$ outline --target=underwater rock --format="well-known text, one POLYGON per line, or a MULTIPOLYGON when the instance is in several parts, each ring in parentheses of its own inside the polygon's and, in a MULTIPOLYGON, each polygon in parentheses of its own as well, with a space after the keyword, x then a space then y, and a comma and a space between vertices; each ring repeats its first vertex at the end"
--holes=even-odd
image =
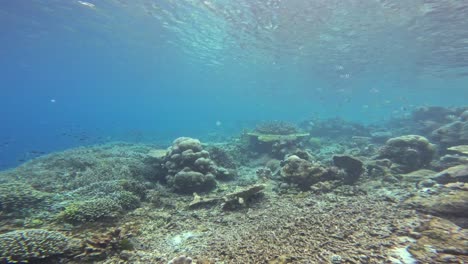
POLYGON ((69 239, 58 232, 50 231, 39 229, 29 229, 25 230, 13 231, 0 235, 0 263, 16 263, 18 262, 25 263, 36 260, 43 259, 53 256, 63 254, 68 246, 69 239))
POLYGON ((165 149, 151 149, 148 153, 147 155, 156 159, 163 159, 167 154, 167 150, 165 149))
POLYGON ((346 173, 346 177, 342 180, 346 184, 351 184, 356 182, 359 178, 365 171, 363 162, 360 160, 354 157, 347 155, 334 155, 333 158, 333 162, 336 167, 343 169, 346 173))
POLYGON ((387 141, 387 140, 393 136, 392 132, 390 131, 374 131, 376 132, 371 132, 371 136, 373 141, 376 142, 382 142, 382 143, 387 141))
POLYGON ((167 154, 167 149, 151 149, 147 154, 148 158, 146 159, 144 163, 152 166, 152 176, 154 177, 148 178, 149 177, 146 178, 152 182, 165 182, 165 177, 167 174, 167 170, 164 166, 164 160, 167 154))
POLYGON ((435 148, 426 138, 418 135, 407 135, 389 139, 383 147, 379 151, 378 158, 386 158, 397 164, 394 168, 397 172, 406 173, 417 170, 429 165, 435 153, 435 148))
POLYGON ((403 180, 404 181, 416 183, 427 180, 432 180, 434 179, 437 172, 431 170, 425 169, 421 169, 408 173, 399 175, 402 181, 403 180))
POLYGON ((293 151, 298 147, 301 140, 309 136, 309 133, 298 133, 285 135, 267 134, 263 134, 256 132, 246 133, 250 138, 249 145, 251 150, 261 153, 265 153, 269 154, 273 157, 279 158, 283 158, 287 153, 293 151))
POLYGON ((443 217, 460 217, 464 218, 468 217, 468 191, 462 190, 453 190, 449 192, 448 191, 435 194, 427 196, 416 196, 409 199, 404 203, 410 206, 416 210, 435 215, 443 217))
POLYGON ((334 118, 332 119, 313 119, 304 121, 298 126, 303 130, 310 133, 310 135, 315 137, 338 138, 349 138, 353 136, 369 136, 370 132, 368 128, 361 124, 347 121, 340 118, 334 118))
POLYGON ((233 210, 244 207, 247 205, 248 201, 252 199, 255 196, 261 193, 265 187, 264 185, 254 185, 254 186, 231 193, 227 195, 223 198, 224 200, 222 207, 223 210, 233 210))
POLYGON ((440 172, 435 175, 434 175, 433 179, 440 183, 459 182, 468 182, 468 164, 462 164, 464 165, 459 165, 452 167, 449 168, 440 172))
POLYGON ((191 258, 184 255, 180 256, 174 258, 167 263, 169 264, 191 264, 193 260, 191 258))
POLYGON ((192 201, 188 206, 189 209, 208 208, 214 206, 223 200, 221 197, 204 197, 200 196, 196 193, 193 194, 194 197, 192 201))
POLYGON ((234 180, 236 177, 237 179, 238 174, 236 169, 230 169, 222 167, 217 167, 216 172, 216 179, 221 181, 225 181, 234 180))
POLYGON ((85 239, 81 242, 83 250, 73 257, 81 263, 89 263, 87 262, 95 263, 96 261, 103 260, 112 255, 115 255, 119 253, 124 253, 124 258, 131 258, 130 249, 132 252, 135 248, 134 242, 131 239, 131 235, 125 234, 120 228, 116 228, 106 233, 97 232, 91 237, 85 239))
POLYGON ((209 146, 208 145, 207 150, 210 154, 210 158, 219 166, 229 169, 234 169, 234 171, 237 167, 237 166, 236 162, 230 153, 226 150, 226 146, 219 147, 217 146, 209 146))
POLYGON ((217 184, 215 179, 226 180, 232 179, 237 176, 237 172, 233 169, 227 169, 219 166, 210 158, 210 154, 208 151, 204 150, 200 141, 196 139, 186 137, 182 137, 175 140, 168 151, 164 161, 164 167, 168 170, 167 181, 176 191, 182 193, 205 192, 209 191, 215 188, 217 184))
POLYGON ((427 120, 432 120, 433 122, 440 123, 446 123, 451 121, 450 116, 452 116, 456 114, 454 110, 447 108, 436 106, 422 106, 424 107, 419 107, 414 110, 411 114, 412 115, 412 119, 416 121, 427 120))
POLYGON ((373 178, 384 178, 392 176, 392 173, 390 169, 392 163, 390 160, 386 159, 383 159, 379 160, 370 160, 366 162, 366 169, 368 176, 369 176, 373 178))
POLYGON ((460 114, 460 120, 463 121, 468 121, 468 110, 466 110, 460 114))
POLYGON ((285 160, 280 172, 283 181, 290 183, 297 184, 299 188, 306 190, 313 184, 323 180, 327 176, 328 172, 327 168, 323 166, 319 163, 314 163, 310 161, 301 158, 295 155, 291 155, 285 160))
POLYGON ((222 203, 221 209, 226 210, 234 210, 246 207, 251 200, 262 192, 265 187, 264 185, 255 185, 230 193, 222 197, 202 197, 195 193, 194 194, 194 198, 188 206, 189 209, 208 208, 216 205, 222 203))
POLYGON ((181 171, 174 175, 170 181, 176 191, 183 193, 189 194, 195 192, 206 192, 211 190, 215 188, 217 183, 216 183, 214 175, 210 173, 204 174, 199 172, 193 171, 187 168, 181 171))
POLYGON ((298 133, 298 130, 296 126, 290 123, 281 121, 272 121, 268 122, 265 122, 260 124, 256 126, 255 131, 259 133, 259 134, 270 135, 289 135, 298 133))
POLYGON ((437 217, 432 217, 426 221, 422 222, 421 226, 415 230, 419 233, 419 237, 415 243, 409 246, 409 252, 421 262, 419 263, 466 263, 468 260, 468 239, 468 230, 458 226, 448 220, 437 217))
POLYGON ((317 193, 326 193, 331 191, 335 189, 341 185, 340 181, 322 181, 312 185, 310 188, 312 192, 317 193))
POLYGON ((255 152, 268 154, 276 158, 282 159, 287 154, 297 148, 303 139, 309 136, 309 133, 300 132, 296 127, 288 123, 274 121, 276 122, 270 122, 259 124, 253 132, 246 133, 249 139, 248 145, 250 150, 255 152))
POLYGON ((468 144, 468 121, 457 121, 444 125, 435 130, 431 134, 433 139, 438 142, 445 146, 452 146, 468 144))
POLYGON ((438 170, 442 170, 459 165, 466 164, 468 164, 468 156, 455 154, 447 154, 440 157, 438 161, 434 163, 434 167, 438 170))
POLYGON ((446 150, 450 151, 455 152, 459 154, 468 156, 468 145, 461 145, 457 146, 450 147, 446 150))

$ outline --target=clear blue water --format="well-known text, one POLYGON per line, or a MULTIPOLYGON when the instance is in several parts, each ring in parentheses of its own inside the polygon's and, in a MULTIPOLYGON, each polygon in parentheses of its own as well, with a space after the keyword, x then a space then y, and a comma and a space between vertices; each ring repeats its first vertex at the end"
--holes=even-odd
POLYGON ((284 120, 296 122, 311 117, 338 117, 365 123, 381 122, 396 116, 401 116, 414 107, 422 105, 465 106, 468 96, 468 1, 443 1, 282 0, 217 0, 97 0, 93 1, 35 0, 2 1, 0 5, 0 168, 12 167, 38 154, 77 146, 117 140, 155 142, 166 142, 180 136, 207 138, 213 135, 229 136, 237 133, 261 120, 284 120))

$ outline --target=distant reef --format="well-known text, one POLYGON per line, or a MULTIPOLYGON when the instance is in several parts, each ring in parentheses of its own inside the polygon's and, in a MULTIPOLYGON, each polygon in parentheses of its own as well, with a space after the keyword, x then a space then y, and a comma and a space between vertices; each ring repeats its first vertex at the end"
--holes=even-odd
POLYGON ((339 119, 310 119, 296 124, 280 121, 264 122, 226 142, 205 142, 189 137, 179 137, 165 146, 119 142, 72 149, 35 158, 13 169, 0 172, 0 263, 322 263, 468 263, 468 122, 468 108, 420 107, 407 116, 377 125, 363 125, 339 119))

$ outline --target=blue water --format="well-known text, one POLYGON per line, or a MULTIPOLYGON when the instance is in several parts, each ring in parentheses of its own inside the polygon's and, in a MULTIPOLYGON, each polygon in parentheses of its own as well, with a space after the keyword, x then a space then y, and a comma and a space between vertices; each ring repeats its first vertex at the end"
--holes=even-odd
POLYGON ((0 6, 0 168, 13 167, 37 155, 67 148, 119 140, 164 144, 179 136, 217 139, 234 135, 262 120, 285 120, 295 122, 312 117, 326 118, 338 116, 348 120, 366 123, 380 122, 407 114, 412 108, 423 105, 466 106, 468 95, 468 52, 466 42, 468 38, 468 4, 463 1, 379 1, 335 0, 253 1, 137 0, 133 1, 101 0, 97 1, 19 0, 2 2, 0 6))

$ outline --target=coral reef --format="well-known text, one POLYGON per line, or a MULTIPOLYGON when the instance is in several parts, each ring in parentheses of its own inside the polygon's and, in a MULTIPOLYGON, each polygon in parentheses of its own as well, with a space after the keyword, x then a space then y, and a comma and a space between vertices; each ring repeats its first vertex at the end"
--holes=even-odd
POLYGON ((254 131, 260 134, 271 135, 289 135, 298 133, 298 131, 297 127, 293 124, 287 122, 279 121, 272 121, 270 122, 265 122, 257 125, 254 131))
POLYGON ((300 123, 299 127, 314 137, 339 138, 349 138, 353 136, 370 136, 370 130, 369 128, 357 123, 349 122, 339 118, 327 119, 322 119, 314 118, 316 119, 307 120, 300 123))
POLYGON ((64 253, 68 246, 68 240, 65 236, 58 232, 39 229, 30 229, 26 230, 13 231, 0 235, 0 262, 16 263, 17 262, 29 262, 29 261, 47 258, 55 255, 59 255, 64 253))
POLYGON ((378 158, 386 158, 397 164, 392 168, 399 172, 406 173, 423 168, 429 165, 435 153, 435 147, 424 137, 417 135, 407 135, 389 139, 379 152, 378 158))
POLYGON ((79 148, 34 159, 17 168, 0 173, 0 263, 24 262, 37 263, 77 263, 92 262, 98 264, 125 263, 402 263, 462 263, 467 261, 466 230, 468 223, 468 156, 465 145, 459 145, 459 137, 448 145, 440 135, 431 135, 432 131, 457 122, 467 122, 468 110, 452 108, 425 108, 400 118, 394 127, 379 125, 361 126, 338 120, 320 120, 301 124, 304 134, 292 125, 279 123, 260 126, 257 130, 222 143, 202 143, 194 138, 177 138, 167 150, 155 145, 117 143, 79 148), (18 230, 25 227, 42 229, 18 230), (311 139, 307 133, 316 134, 311 139))
POLYGON ((122 230, 117 228, 105 233, 94 234, 92 237, 86 238, 81 242, 79 255, 78 254, 73 257, 81 262, 91 262, 95 263, 96 261, 103 260, 111 256, 125 251, 134 250, 135 248, 131 240, 128 235, 124 234, 122 230))
POLYGON ((352 184, 356 182, 359 178, 365 171, 364 165, 362 161, 354 157, 347 155, 334 155, 333 157, 333 161, 334 165, 342 169, 346 172, 346 175, 343 181, 346 184, 352 184))
POLYGON ((248 149, 253 152, 263 153, 279 159, 284 159, 285 155, 297 149, 304 139, 308 137, 309 133, 299 132, 296 127, 284 122, 271 122, 258 125, 254 131, 246 133, 248 137, 248 149))
POLYGON ((86 147, 82 147, 74 149, 42 156, 32 160, 12 170, 1 173, 1 178, 7 181, 19 181, 29 184, 39 191, 52 192, 70 191, 96 182, 119 180, 134 180, 142 182, 155 179, 155 172, 159 165, 155 159, 151 158, 148 154, 155 147, 147 145, 120 143, 110 143, 105 145, 86 147))
POLYGON ((36 206, 47 198, 51 196, 51 194, 46 193, 38 191, 31 187, 30 185, 18 182, 13 182, 9 183, 0 184, 0 211, 10 213, 8 212, 21 213, 28 209, 36 206))
POLYGON ((166 156, 164 165, 168 172, 167 181, 174 189, 176 191, 182 193, 205 192, 209 191, 215 188, 217 184, 216 179, 220 179, 224 180, 234 178, 236 175, 236 171, 232 169, 227 169, 219 166, 210 158, 210 154, 208 151, 204 150, 200 141, 196 139, 184 137, 174 140, 172 147, 170 147, 166 156))
POLYGON ((125 210, 132 210, 139 206, 140 201, 138 197, 129 192, 120 192, 120 193, 101 198, 98 198, 81 201, 73 202, 66 206, 64 210, 58 214, 58 218, 73 223, 83 223, 95 221, 101 219, 107 219, 116 217, 125 210))
POLYGON ((79 188, 64 195, 68 199, 63 202, 65 208, 58 215, 58 219, 77 224, 84 223, 101 219, 109 219, 114 218, 126 211, 132 210, 139 207, 141 199, 145 199, 146 186, 134 181, 121 180, 119 181, 108 181, 95 183, 79 188))
POLYGON ((210 154, 210 158, 219 166, 229 169, 235 169, 238 167, 237 166, 236 162, 232 156, 228 151, 223 148, 228 147, 226 146, 209 146, 208 145, 207 150, 210 154))
POLYGON ((214 174, 205 174, 187 169, 188 170, 184 170, 180 171, 172 177, 169 181, 177 192, 183 193, 204 192, 210 191, 215 188, 217 184, 213 175, 214 174))
POLYGON ((285 159, 284 164, 281 169, 280 172, 282 179, 286 182, 296 184, 300 188, 306 190, 313 184, 326 179, 329 173, 328 169, 319 163, 310 161, 299 157, 295 155, 292 155, 285 159))

